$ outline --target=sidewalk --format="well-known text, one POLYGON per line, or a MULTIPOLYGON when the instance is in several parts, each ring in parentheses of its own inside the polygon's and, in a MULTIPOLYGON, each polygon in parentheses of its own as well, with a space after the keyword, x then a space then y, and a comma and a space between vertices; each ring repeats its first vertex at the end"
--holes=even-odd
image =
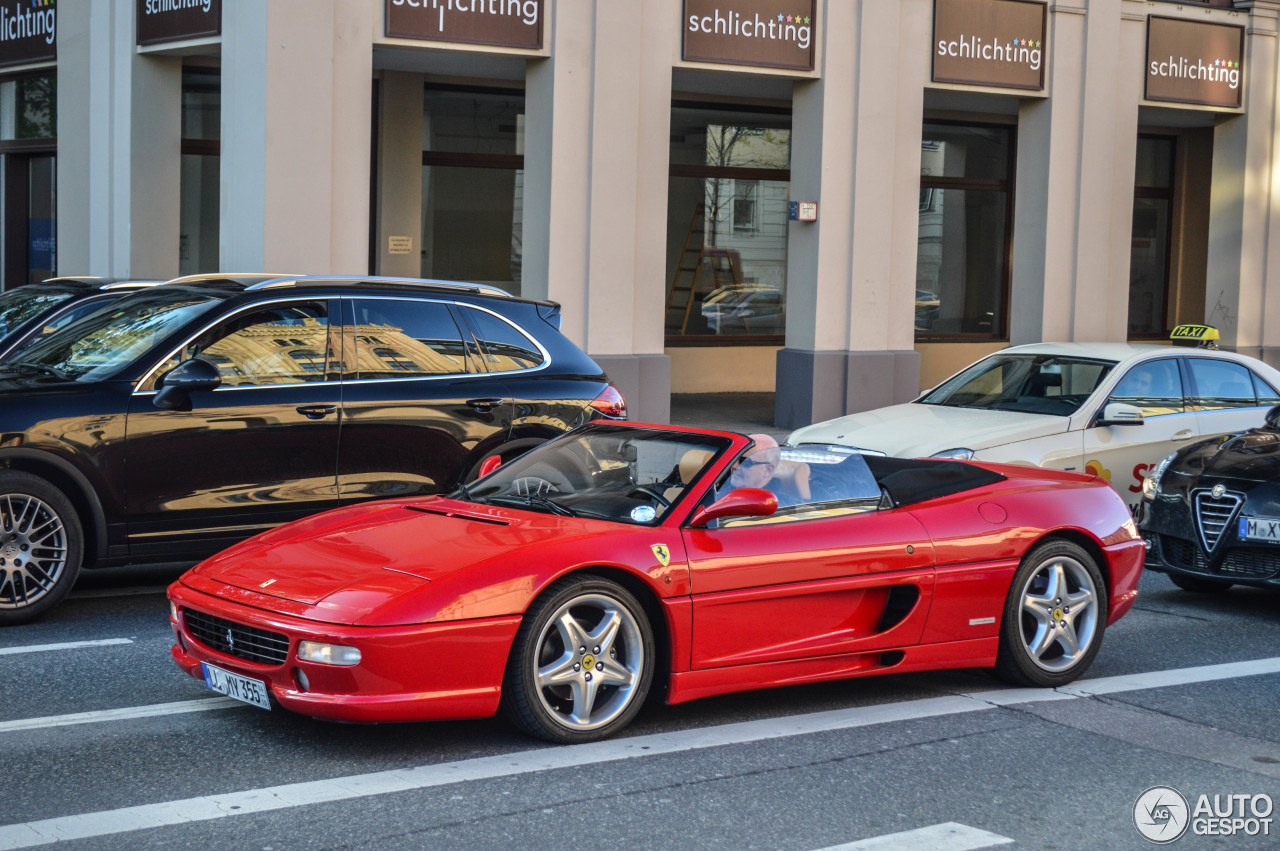
POLYGON ((789 435, 790 430, 778 428, 773 424, 775 393, 750 393, 672 394, 670 420, 673 425, 693 426, 744 433, 763 433, 771 435, 781 443, 789 435))

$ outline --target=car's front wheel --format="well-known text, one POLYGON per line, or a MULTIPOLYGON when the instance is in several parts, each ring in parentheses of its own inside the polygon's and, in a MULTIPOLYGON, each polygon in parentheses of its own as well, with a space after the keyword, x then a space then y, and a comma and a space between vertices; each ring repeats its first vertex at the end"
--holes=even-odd
POLYGON ((503 689, 503 709, 513 723, 528 734, 554 742, 573 743, 602 739, 624 728, 641 708, 652 680, 655 657, 652 629, 641 605, 629 591, 608 579, 579 575, 556 582, 530 607, 516 636, 509 659, 503 689))
POLYGON ((1093 558, 1079 545, 1060 540, 1043 543, 1030 552, 1016 571, 1007 596, 1000 632, 999 647, 995 672, 1002 679, 1020 685, 1043 687, 1057 687, 1073 681, 1089 667, 1100 647, 1106 623, 1107 593, 1101 571, 1093 558))
POLYGON ((1167 575, 1177 587, 1183 590, 1196 593, 1219 593, 1229 590, 1232 586, 1232 582, 1225 580, 1209 579, 1171 572, 1167 575))
POLYGON ((79 519, 72 504, 62 492, 41 478, 24 472, 8 470, 0 472, 0 626, 22 624, 38 618, 56 605, 71 590, 80 569, 83 550, 83 535, 79 519))

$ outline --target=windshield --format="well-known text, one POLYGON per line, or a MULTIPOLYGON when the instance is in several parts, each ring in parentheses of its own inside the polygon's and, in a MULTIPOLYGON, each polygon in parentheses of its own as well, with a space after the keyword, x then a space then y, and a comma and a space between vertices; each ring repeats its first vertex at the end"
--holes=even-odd
POLYGON ((467 488, 454 493, 453 497, 479 503, 509 506, 543 513, 594 518, 639 525, 656 525, 730 444, 725 437, 622 426, 588 425, 538 447, 467 488))
POLYGON ((1093 392, 1115 365, 1115 361, 1042 354, 997 354, 976 363, 951 378, 920 400, 923 404, 1064 416, 1072 415, 1093 392))
POLYGON ((73 293, 65 291, 34 287, 18 287, 0 295, 0 337, 6 336, 37 315, 71 298, 73 293))
POLYGON ((72 380, 95 381, 113 377, 125 367, 148 352, 177 329, 221 303, 223 295, 177 287, 172 289, 160 287, 127 296, 53 333, 21 354, 16 365, 37 368, 72 380))

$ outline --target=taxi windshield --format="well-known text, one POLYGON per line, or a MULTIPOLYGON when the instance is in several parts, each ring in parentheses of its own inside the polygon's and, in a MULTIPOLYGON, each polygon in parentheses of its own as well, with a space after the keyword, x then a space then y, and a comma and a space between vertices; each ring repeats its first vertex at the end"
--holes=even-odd
POLYGON ((639 525, 657 525, 730 445, 728 438, 704 434, 592 423, 538 447, 473 484, 454 493, 453 498, 544 513, 606 520, 639 525))
POLYGON ((125 297, 58 330, 23 352, 13 366, 31 368, 76 381, 93 381, 111 378, 191 320, 211 310, 225 298, 223 294, 180 287, 170 288, 159 287, 125 297))
POLYGON ((1023 354, 997 354, 982 360, 957 374, 919 400, 923 404, 1062 416, 1068 416, 1076 412, 1117 363, 1107 360, 1045 354, 1023 354))

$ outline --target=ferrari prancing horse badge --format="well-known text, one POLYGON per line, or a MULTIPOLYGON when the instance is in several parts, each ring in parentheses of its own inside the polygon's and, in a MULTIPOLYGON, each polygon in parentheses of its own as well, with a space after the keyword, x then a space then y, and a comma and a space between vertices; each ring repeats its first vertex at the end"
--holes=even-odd
POLYGON ((660 544, 650 546, 655 556, 663 567, 668 566, 670 561, 670 553, 667 546, 660 544))

